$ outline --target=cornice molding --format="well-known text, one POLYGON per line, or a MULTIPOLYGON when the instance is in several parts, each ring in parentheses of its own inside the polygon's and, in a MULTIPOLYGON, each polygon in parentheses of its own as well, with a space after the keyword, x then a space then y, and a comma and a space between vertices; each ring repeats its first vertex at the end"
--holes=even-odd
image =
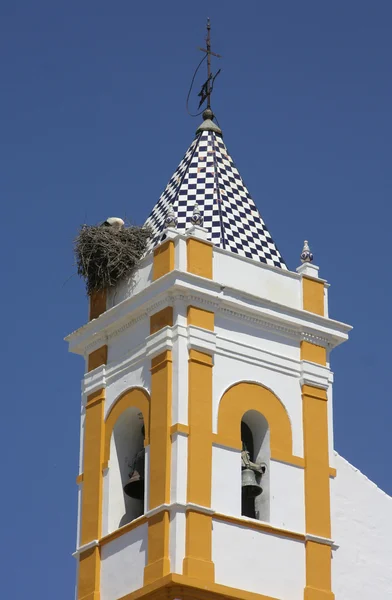
POLYGON ((263 329, 276 332, 283 337, 298 340, 306 339, 330 349, 346 340, 348 332, 351 328, 347 325, 309 312, 280 305, 267 300, 226 287, 222 287, 216 282, 204 279, 191 274, 178 271, 172 271, 155 282, 138 294, 123 301, 66 338, 70 345, 70 350, 76 353, 83 354, 108 342, 141 320, 169 305, 171 306, 181 300, 185 303, 206 307, 217 314, 249 323, 263 329))

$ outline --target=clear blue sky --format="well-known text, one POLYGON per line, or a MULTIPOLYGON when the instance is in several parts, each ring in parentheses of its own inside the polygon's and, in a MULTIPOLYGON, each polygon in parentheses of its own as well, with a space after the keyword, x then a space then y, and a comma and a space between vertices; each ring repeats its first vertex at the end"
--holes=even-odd
POLYGON ((205 18, 212 17, 214 48, 224 56, 213 102, 228 148, 291 270, 297 267, 304 237, 309 240, 322 276, 330 282, 330 315, 355 326, 350 341, 333 352, 335 429, 335 448, 387 492, 391 493, 391 395, 390 390, 391 288, 390 269, 392 168, 392 77, 391 1, 332 0, 328 2, 281 0, 273 2, 173 2, 3 0, 0 4, 0 145, 2 221, 2 311, 3 385, 1 418, 2 492, 0 496, 1 532, 1 595, 8 600, 68 600, 73 597, 75 575, 76 485, 79 438, 80 380, 84 369, 81 358, 69 355, 62 337, 86 322, 87 306, 83 284, 74 274, 72 241, 81 223, 95 223, 112 215, 125 216, 138 224, 144 221, 191 141, 198 122, 185 114, 185 99, 192 72, 200 57, 196 47, 203 44, 205 18))

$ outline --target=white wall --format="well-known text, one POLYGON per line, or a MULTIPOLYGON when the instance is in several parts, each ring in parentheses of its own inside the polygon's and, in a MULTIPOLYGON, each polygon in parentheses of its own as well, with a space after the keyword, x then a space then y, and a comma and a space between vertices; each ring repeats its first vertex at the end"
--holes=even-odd
POLYGON ((146 566, 148 525, 143 524, 109 543, 104 545, 101 549, 101 600, 117 600, 123 596, 143 586, 144 568, 146 566))
POLYGON ((337 600, 368 600, 372 598, 379 600, 390 600, 392 596, 392 499, 344 459, 336 454, 337 477, 331 482, 332 518, 333 538, 339 547, 334 551, 332 565, 333 590, 337 600))
POLYGON ((290 539, 271 535, 261 531, 223 522, 213 519, 212 558, 215 564, 216 583, 285 600, 303 600, 305 581, 305 552, 303 543, 290 539))
POLYGON ((300 308, 301 296, 301 283, 300 278, 297 274, 277 268, 278 269, 270 268, 266 265, 250 259, 243 258, 230 252, 214 248, 213 259, 214 279, 223 285, 233 287, 272 301, 281 304, 295 308, 300 308))
POLYGON ((141 261, 137 270, 133 275, 133 276, 121 282, 113 288, 109 289, 107 303, 107 307, 111 308, 131 296, 135 295, 152 283, 152 275, 153 255, 152 253, 148 255, 141 261))

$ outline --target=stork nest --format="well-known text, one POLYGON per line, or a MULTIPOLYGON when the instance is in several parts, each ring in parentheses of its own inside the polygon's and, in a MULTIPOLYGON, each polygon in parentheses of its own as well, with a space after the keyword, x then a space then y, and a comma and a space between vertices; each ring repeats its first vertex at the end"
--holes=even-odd
POLYGON ((135 271, 141 258, 146 251, 150 231, 147 227, 131 226, 119 230, 109 226, 93 226, 83 225, 80 230, 74 242, 74 249, 78 274, 85 279, 87 295, 115 286, 118 282, 131 276, 135 271))

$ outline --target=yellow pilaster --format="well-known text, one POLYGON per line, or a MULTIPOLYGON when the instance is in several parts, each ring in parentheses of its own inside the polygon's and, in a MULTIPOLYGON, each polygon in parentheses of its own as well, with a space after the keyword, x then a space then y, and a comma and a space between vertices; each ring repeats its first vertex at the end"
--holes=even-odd
POLYGON ((213 250, 211 244, 198 239, 191 238, 187 240, 187 271, 205 278, 212 279, 213 277, 213 250))
MULTIPOLYGON (((102 467, 104 448, 104 412, 105 390, 101 388, 87 397, 86 407, 83 464, 83 483, 81 517, 81 531, 80 542, 81 546, 100 539, 101 535, 102 511, 102 467)), ((96 546, 81 553, 79 559, 78 600, 100 600, 100 548, 96 546)), ((103 346, 89 355, 88 360, 88 369, 91 370, 107 362, 107 347, 103 346)))
MULTIPOLYGON (((151 400, 149 461, 150 467, 149 490, 149 510, 170 502, 171 440, 170 436, 172 401, 172 351, 165 351, 152 359, 151 364, 151 400)), ((148 585, 170 573, 169 543, 170 525, 169 512, 164 510, 148 519, 148 562, 144 572, 144 585, 148 585)), ((150 317, 150 331, 153 333, 166 326, 173 324, 173 316, 171 306, 150 317)))
POLYGON ((174 243, 172 240, 168 240, 154 251, 153 264, 153 281, 159 278, 173 270, 175 261, 174 256, 174 243))
POLYGON ((303 293, 303 308, 308 311, 319 315, 324 316, 324 282, 320 281, 304 276, 302 279, 303 293))
MULTIPOLYGON (((188 397, 189 409, 188 466, 187 501, 208 508, 211 504, 212 450, 212 370, 213 364, 212 357, 206 353, 191 349, 189 355, 189 393, 188 397)), ((214 581, 214 565, 211 559, 212 551, 212 516, 193 510, 188 510, 186 518, 186 544, 183 568, 184 575, 194 578, 210 581, 214 581)), ((210 313, 203 315, 201 309, 196 309, 188 310, 188 317, 201 321, 213 328, 213 320, 210 313)))
MULTIPOLYGON (((331 533, 329 467, 327 398, 326 391, 310 385, 302 385, 305 468, 305 501, 306 533, 330 539, 331 533)), ((307 540, 306 545, 306 577, 305 600, 331 600, 335 597, 331 590, 331 546, 315 541, 307 540)))
POLYGON ((100 290, 102 291, 93 292, 90 297, 89 306, 89 319, 92 320, 98 318, 102 313, 106 311, 107 299, 107 290, 100 290))

